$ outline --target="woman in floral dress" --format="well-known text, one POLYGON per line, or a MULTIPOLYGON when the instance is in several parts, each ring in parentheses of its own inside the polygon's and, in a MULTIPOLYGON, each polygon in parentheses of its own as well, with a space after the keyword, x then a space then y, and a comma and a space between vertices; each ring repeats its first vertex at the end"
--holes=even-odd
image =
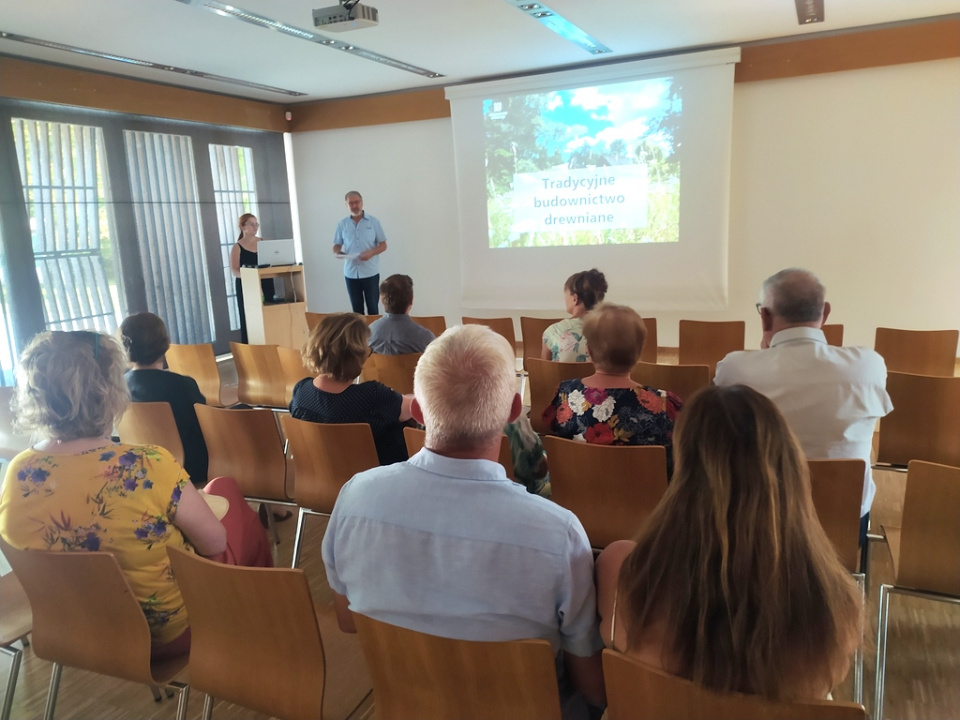
POLYGON ((566 281, 564 285, 565 310, 572 316, 548 326, 542 336, 541 359, 562 362, 587 362, 591 359, 588 350, 588 344, 583 334, 583 320, 585 315, 604 299, 608 286, 603 273, 596 269, 574 273, 566 281))
POLYGON ((259 566, 272 566, 269 543, 256 514, 248 507, 233 478, 217 478, 199 492, 169 452, 161 447, 112 442, 110 432, 130 400, 124 379, 125 355, 112 337, 94 332, 45 332, 31 341, 20 359, 15 410, 19 426, 43 439, 11 460, 0 497, 0 535, 14 548, 63 551, 106 551, 115 555, 142 607, 152 633, 155 659, 182 654, 189 648, 189 626, 180 593, 170 571, 166 547, 183 548, 224 563, 259 566), (211 506, 226 512, 219 521, 211 506), (205 494, 227 500, 204 501, 205 494))
POLYGON ((606 445, 663 445, 667 452, 668 473, 672 471, 672 438, 674 422, 683 402, 674 393, 640 385, 631 379, 630 373, 639 358, 646 336, 646 329, 639 314, 629 307, 607 303, 599 305, 584 317, 583 331, 596 372, 588 377, 562 382, 553 401, 544 412, 544 417, 556 435, 565 438, 606 445))

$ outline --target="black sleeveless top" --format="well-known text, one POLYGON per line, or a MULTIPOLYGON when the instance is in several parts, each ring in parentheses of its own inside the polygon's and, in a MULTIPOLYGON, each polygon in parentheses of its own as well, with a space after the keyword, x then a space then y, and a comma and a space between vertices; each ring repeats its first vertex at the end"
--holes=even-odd
MULTIPOLYGON (((258 256, 256 252, 249 251, 238 242, 237 244, 240 249, 239 263, 240 267, 251 267, 256 268, 258 265, 258 256)), ((274 280, 271 278, 261 279, 261 286, 265 302, 272 301, 275 293, 274 280)), ((236 293, 242 308, 242 294, 241 279, 236 277, 236 293)))

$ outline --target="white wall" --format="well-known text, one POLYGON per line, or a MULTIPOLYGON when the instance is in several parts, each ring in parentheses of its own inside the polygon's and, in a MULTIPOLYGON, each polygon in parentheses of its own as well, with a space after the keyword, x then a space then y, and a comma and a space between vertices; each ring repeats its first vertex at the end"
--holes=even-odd
MULTIPOLYGON (((678 319, 746 319, 748 348, 758 346, 760 324, 754 308, 761 280, 785 266, 804 266, 820 274, 834 309, 830 321, 845 324, 845 343, 871 346, 877 325, 918 329, 960 328, 960 63, 955 59, 735 85, 729 267, 730 303, 724 312, 658 314, 659 345, 676 346, 678 319)), ((390 243, 388 252, 381 256, 381 277, 401 271, 415 280, 415 315, 445 315, 450 325, 472 310, 460 305, 460 263, 451 126, 446 119, 294 135, 293 143, 310 310, 326 312, 349 310, 340 262, 332 258, 330 247, 335 224, 347 214, 342 195, 351 188, 363 193, 367 212, 380 218, 390 243)), ((557 313, 530 312, 518 307, 515 314, 562 315, 562 278, 557 279, 557 313)), ((616 287, 607 296, 616 302, 616 287)))

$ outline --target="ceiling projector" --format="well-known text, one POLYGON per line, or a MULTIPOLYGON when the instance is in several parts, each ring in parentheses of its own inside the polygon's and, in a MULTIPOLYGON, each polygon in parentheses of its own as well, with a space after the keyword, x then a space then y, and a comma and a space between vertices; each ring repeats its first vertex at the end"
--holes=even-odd
POLYGON ((378 10, 373 7, 361 4, 356 0, 343 0, 340 5, 314 9, 313 14, 315 28, 321 28, 326 31, 339 32, 378 26, 378 10))

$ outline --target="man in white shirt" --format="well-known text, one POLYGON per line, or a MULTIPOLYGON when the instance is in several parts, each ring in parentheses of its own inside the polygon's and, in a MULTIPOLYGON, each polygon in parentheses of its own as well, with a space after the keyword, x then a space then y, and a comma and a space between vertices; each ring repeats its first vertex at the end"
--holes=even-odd
POLYGON ((885 388, 886 370, 883 358, 871 349, 859 347, 836 347, 828 345, 821 328, 830 313, 830 304, 825 301, 825 288, 811 272, 795 267, 778 272, 763 282, 762 302, 756 304, 762 320, 763 336, 760 351, 742 351, 730 353, 717 365, 715 384, 724 386, 739 384, 750 386, 770 398, 783 414, 808 458, 861 458, 866 464, 861 510, 861 546, 864 547, 870 509, 876 488, 871 471, 872 438, 877 420, 894 409, 885 388))
POLYGON ((354 476, 341 490, 324 536, 322 554, 342 630, 353 631, 352 611, 420 632, 459 639, 494 641, 540 638, 550 641, 557 656, 564 718, 583 717, 587 710, 577 690, 596 707, 604 705, 604 696, 591 547, 582 526, 574 514, 510 481, 497 461, 504 424, 517 418, 523 406, 516 389, 514 352, 505 339, 480 325, 466 325, 449 329, 427 347, 415 370, 413 416, 426 427, 425 448, 405 462, 380 467, 354 476))

